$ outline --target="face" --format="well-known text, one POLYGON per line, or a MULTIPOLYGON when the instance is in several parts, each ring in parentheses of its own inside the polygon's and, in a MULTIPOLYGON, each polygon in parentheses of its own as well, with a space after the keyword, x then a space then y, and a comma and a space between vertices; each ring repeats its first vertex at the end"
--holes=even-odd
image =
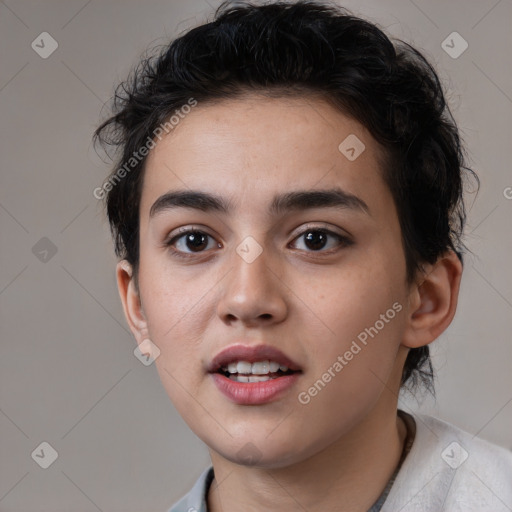
POLYGON ((397 358, 405 326, 404 313, 409 296, 399 222, 392 196, 382 177, 379 146, 364 127, 318 99, 273 99, 250 96, 213 105, 198 105, 151 152, 147 159, 140 210, 140 252, 139 285, 143 319, 152 342, 161 350, 155 364, 168 395, 190 428, 218 455, 243 464, 252 449, 260 465, 275 468, 303 460, 333 444, 377 408, 384 389, 402 370, 397 358), (355 137, 364 144, 364 152, 355 142, 355 137))

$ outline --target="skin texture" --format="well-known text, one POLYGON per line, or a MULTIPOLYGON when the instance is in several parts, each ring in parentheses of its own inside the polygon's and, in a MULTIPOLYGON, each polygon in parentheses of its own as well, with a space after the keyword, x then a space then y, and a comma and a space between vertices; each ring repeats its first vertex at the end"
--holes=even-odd
POLYGON ((150 152, 146 166, 140 210, 140 263, 138 296, 129 264, 123 260, 117 267, 118 286, 127 320, 138 344, 148 337, 162 351, 155 363, 166 392, 188 425, 209 447, 216 476, 208 497, 209 510, 338 510, 367 510, 380 494, 398 463, 406 430, 396 414, 401 372, 409 348, 430 344, 449 324, 454 316, 462 268, 456 256, 449 251, 434 265, 426 265, 414 283, 408 283, 399 222, 392 196, 381 175, 381 148, 364 127, 317 98, 268 98, 248 94, 239 99, 198 106, 150 152), (293 388, 277 399, 265 405, 236 405, 218 391, 206 367, 223 348, 241 341, 247 345, 267 344, 278 348, 301 366, 302 373, 293 388), (366 202, 368 213, 359 208, 315 208, 270 215, 267 208, 276 194, 300 190, 332 189, 336 186, 366 202), (298 393, 308 390, 366 328, 371 327, 396 302, 403 308, 306 406, 298 401, 298 393), (190 208, 171 208, 149 219, 150 206, 162 195, 173 190, 198 190, 222 196, 233 205, 230 213, 206 212, 190 208), (164 243, 182 228, 193 227, 213 237, 206 250, 195 254, 183 237, 173 248, 185 251, 189 258, 177 258, 164 243), (331 235, 324 250, 312 250, 302 235, 309 229, 325 228, 349 238, 351 243, 340 243, 331 235), (337 148, 349 134, 355 134, 366 147, 355 161, 349 161, 337 148), (235 250, 248 235, 254 238, 264 250, 252 263, 245 262, 235 250), (250 465, 242 459, 249 442, 257 449, 256 464, 250 465))

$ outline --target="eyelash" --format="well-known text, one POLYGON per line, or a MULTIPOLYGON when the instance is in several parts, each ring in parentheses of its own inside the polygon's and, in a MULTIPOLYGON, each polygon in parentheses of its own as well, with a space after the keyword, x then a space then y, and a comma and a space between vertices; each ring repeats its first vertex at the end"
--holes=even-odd
MULTIPOLYGON (((294 238, 294 241, 298 240, 306 234, 312 232, 319 232, 323 234, 329 235, 337 239, 338 243, 337 247, 326 250, 321 249, 317 251, 312 250, 305 252, 312 254, 321 254, 330 255, 337 251, 342 247, 347 247, 353 244, 353 241, 348 237, 335 232, 326 228, 314 227, 308 227, 300 233, 294 238)), ((187 228, 179 231, 181 232, 174 236, 164 243, 170 250, 173 256, 180 258, 187 259, 207 253, 208 250, 189 253, 177 250, 173 247, 176 242, 190 234, 201 234, 211 238, 214 238, 204 231, 199 229, 187 228)))

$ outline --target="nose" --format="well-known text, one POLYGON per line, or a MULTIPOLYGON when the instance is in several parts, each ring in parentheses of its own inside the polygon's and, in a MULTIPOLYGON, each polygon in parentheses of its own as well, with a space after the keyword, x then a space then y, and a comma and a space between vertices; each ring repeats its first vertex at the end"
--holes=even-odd
POLYGON ((265 249, 255 260, 249 263, 236 253, 233 254, 233 266, 223 282, 223 287, 217 307, 217 314, 225 324, 232 325, 238 322, 247 327, 254 327, 277 324, 283 321, 288 313, 288 307, 285 295, 286 286, 279 276, 276 268, 270 268, 265 249))

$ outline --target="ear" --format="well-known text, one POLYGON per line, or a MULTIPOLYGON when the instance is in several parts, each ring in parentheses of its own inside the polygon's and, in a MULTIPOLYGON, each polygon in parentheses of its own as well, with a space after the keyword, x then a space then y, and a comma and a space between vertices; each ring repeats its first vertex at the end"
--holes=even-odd
POLYGON ((455 252, 450 250, 446 253, 434 264, 425 266, 410 289, 407 325, 404 335, 402 344, 409 348, 416 348, 427 345, 436 339, 450 324, 455 314, 462 272, 462 264, 455 252))
POLYGON ((126 260, 122 260, 117 264, 116 273, 118 289, 122 303, 125 316, 132 332, 139 344, 148 337, 148 330, 147 323, 142 306, 138 291, 137 291, 133 275, 133 270, 131 264, 126 260))

